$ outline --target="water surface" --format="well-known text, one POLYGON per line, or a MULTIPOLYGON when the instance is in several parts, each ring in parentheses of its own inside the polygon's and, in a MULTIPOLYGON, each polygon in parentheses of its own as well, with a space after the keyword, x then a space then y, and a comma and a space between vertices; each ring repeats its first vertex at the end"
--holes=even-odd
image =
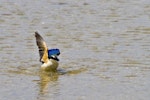
POLYGON ((1 61, 0 69, 0 99, 5 100, 83 100, 145 100, 149 100, 150 96, 150 77, 149 79, 150 73, 150 0, 125 0, 127 1, 119 0, 74 0, 37 0, 39 1, 31 0, 22 1, 18 0, 0 0, 0 63, 1 61), (39 71, 40 65, 38 51, 35 41, 34 32, 38 31, 44 38, 49 48, 59 48, 61 51, 59 68, 57 73, 42 73, 39 71))

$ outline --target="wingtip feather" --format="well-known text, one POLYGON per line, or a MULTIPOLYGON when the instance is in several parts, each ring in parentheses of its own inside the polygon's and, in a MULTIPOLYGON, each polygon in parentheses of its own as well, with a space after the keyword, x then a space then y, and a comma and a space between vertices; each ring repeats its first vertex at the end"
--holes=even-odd
POLYGON ((39 34, 36 30, 35 35, 35 37, 39 36, 39 34))

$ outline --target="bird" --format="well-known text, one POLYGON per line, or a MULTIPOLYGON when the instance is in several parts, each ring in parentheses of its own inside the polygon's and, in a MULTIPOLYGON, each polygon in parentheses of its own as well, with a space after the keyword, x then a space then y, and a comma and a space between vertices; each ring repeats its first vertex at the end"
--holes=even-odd
POLYGON ((42 63, 41 68, 41 70, 48 71, 56 71, 59 64, 59 60, 58 57, 60 54, 60 53, 59 49, 52 49, 48 50, 48 48, 46 44, 46 43, 41 35, 36 31, 35 33, 36 43, 38 47, 39 51, 40 61, 42 63))

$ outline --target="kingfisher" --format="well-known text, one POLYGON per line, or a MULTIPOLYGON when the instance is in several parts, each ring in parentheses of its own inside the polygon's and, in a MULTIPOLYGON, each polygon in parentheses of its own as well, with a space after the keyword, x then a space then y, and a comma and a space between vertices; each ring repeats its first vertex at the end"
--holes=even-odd
POLYGON ((39 51, 40 61, 42 63, 41 68, 42 70, 47 71, 56 71, 59 64, 58 61, 59 63, 58 55, 59 57, 60 53, 59 49, 49 49, 48 51, 48 48, 46 44, 46 43, 41 35, 37 32, 35 32, 36 43, 38 47, 39 51))

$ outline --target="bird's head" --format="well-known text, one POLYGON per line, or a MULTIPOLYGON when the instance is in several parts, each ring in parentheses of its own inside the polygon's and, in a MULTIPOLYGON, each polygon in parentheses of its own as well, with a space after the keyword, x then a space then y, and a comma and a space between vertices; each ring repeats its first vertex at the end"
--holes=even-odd
POLYGON ((49 50, 48 51, 48 57, 49 59, 53 59, 57 61, 59 61, 58 57, 60 54, 60 50, 58 49, 51 49, 49 50))

